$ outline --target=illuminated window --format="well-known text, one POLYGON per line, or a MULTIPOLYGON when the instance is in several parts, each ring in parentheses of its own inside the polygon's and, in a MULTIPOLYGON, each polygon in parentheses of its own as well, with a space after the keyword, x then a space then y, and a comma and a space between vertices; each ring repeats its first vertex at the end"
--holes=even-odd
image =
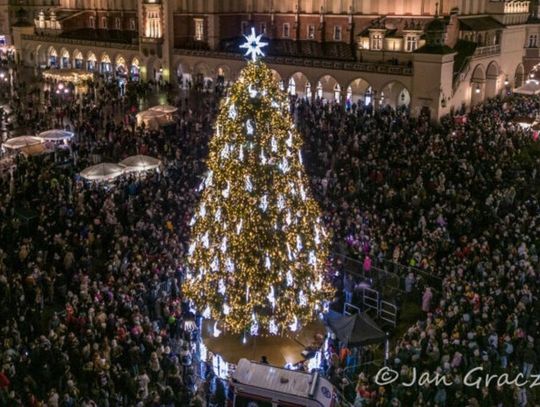
POLYGON ((307 38, 310 39, 315 39, 315 26, 313 25, 308 25, 307 30, 307 38))
POLYGON ((529 44, 528 46, 532 48, 533 47, 537 47, 537 34, 534 34, 529 36, 529 44))
POLYGON ((204 39, 204 20, 201 18, 196 18, 195 20, 194 18, 195 28, 195 40, 199 41, 203 41, 204 39))
POLYGON ((406 39, 406 51, 408 52, 412 52, 416 50, 418 45, 418 40, 416 36, 407 36, 406 39))
POLYGON ((115 18, 115 29, 117 30, 121 30, 121 22, 120 18, 116 17, 118 18, 115 18))
POLYGON ((161 38, 161 27, 159 13, 158 11, 151 11, 153 12, 148 12, 147 16, 146 27, 146 37, 153 38, 161 38))
POLYGON ((382 34, 378 33, 376 33, 372 35, 371 42, 371 49, 374 50, 382 50, 383 41, 383 37, 382 34))
POLYGON ((90 16, 89 19, 89 25, 91 28, 95 28, 95 20, 94 16, 90 16))
POLYGON ((135 31, 136 29, 136 24, 135 19, 131 18, 133 19, 130 19, 130 30, 135 31))
POLYGON ((266 29, 266 24, 265 22, 261 22, 260 25, 259 30, 260 28, 260 34, 266 34, 267 27, 266 29))
POLYGON ((334 27, 334 41, 341 41, 342 37, 342 30, 341 26, 337 26, 339 25, 335 26, 334 27))
POLYGON ((101 20, 101 28, 106 29, 108 28, 107 22, 107 18, 106 17, 102 17, 101 20))
POLYGON ((283 23, 283 37, 285 38, 289 38, 290 34, 290 25, 289 23, 285 23, 284 25, 283 23))

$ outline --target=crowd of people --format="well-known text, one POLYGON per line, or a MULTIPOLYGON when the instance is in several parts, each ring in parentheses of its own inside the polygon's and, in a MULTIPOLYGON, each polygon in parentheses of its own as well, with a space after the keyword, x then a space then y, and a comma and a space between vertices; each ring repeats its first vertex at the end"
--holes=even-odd
MULTIPOLYGON (((526 377, 539 372, 540 339, 537 299, 539 264, 540 226, 539 182, 540 146, 530 130, 524 130, 514 119, 519 116, 536 116, 540 107, 539 97, 511 97, 504 100, 495 99, 473 108, 465 123, 449 116, 438 126, 432 126, 424 119, 414 119, 405 112, 383 109, 375 114, 361 107, 348 111, 333 105, 297 103, 296 120, 307 141, 308 162, 315 191, 327 212, 326 220, 342 249, 365 265, 366 257, 376 264, 403 264, 442 281, 439 287, 431 287, 421 274, 413 272, 401 277, 407 287, 402 287, 421 308, 422 316, 395 342, 391 363, 401 378, 392 386, 378 387, 373 378, 362 374, 357 383, 356 406, 524 406, 540 400, 535 389, 528 386, 495 386, 468 387, 463 381, 466 373, 476 367, 482 367, 485 374, 509 374, 512 379, 520 372, 526 377), (445 376, 452 385, 403 386, 412 378, 414 368, 445 376)), ((357 299, 362 286, 357 284, 357 299)))
MULTIPOLYGON (((197 367, 197 331, 192 329, 195 316, 181 296, 183 268, 192 211, 198 199, 196 188, 205 169, 208 142, 219 101, 215 93, 172 92, 169 102, 179 107, 174 134, 136 127, 132 94, 122 95, 117 85, 101 80, 91 85, 83 101, 55 100, 40 81, 26 81, 17 77, 10 104, 14 123, 31 132, 64 126, 75 131, 70 162, 60 163, 49 157, 17 158, 13 169, 0 174, 0 405, 27 406, 173 406, 204 405, 210 400, 210 377, 202 377, 197 367), (122 176, 107 187, 85 183, 76 174, 88 165, 103 161, 116 162, 132 154, 148 154, 163 161, 163 170, 143 177, 122 176)), ((353 385, 355 406, 526 406, 538 399, 533 388, 512 386, 467 387, 462 381, 467 371, 480 366, 487 373, 538 374, 540 346, 536 301, 540 226, 539 182, 540 147, 514 120, 515 116, 536 115, 540 107, 539 97, 511 97, 504 100, 494 99, 474 108, 463 123, 448 117, 435 126, 426 117, 412 118, 406 109, 381 108, 292 100, 291 108, 295 122, 305 139, 304 154, 313 189, 334 238, 334 249, 357 259, 366 273, 375 272, 370 265, 403 264, 441 281, 435 288, 415 272, 403 277, 408 301, 418 304, 420 316, 403 335, 395 339, 390 365, 402 377, 392 385, 379 386, 373 376, 362 373, 353 385), (403 386, 412 377, 414 368, 443 374, 452 385, 403 386)), ((343 282, 347 300, 356 302, 361 284, 355 280, 343 282)), ((151 97, 156 90, 149 86, 138 96, 151 97)), ((331 364, 343 363, 338 356, 331 364)))
POLYGON ((96 83, 84 102, 82 118, 78 105, 51 100, 39 83, 20 81, 11 104, 16 122, 30 132, 64 126, 74 129, 77 135, 71 145, 72 161, 57 163, 52 156, 27 158, 18 155, 13 170, 0 174, 0 326, 0 406, 183 406, 203 404, 204 377, 196 365, 197 332, 192 330, 194 317, 181 295, 183 250, 186 244, 188 212, 197 199, 194 188, 204 167, 207 140, 211 133, 211 120, 217 105, 213 97, 198 98, 195 104, 178 96, 170 101, 180 107, 174 135, 135 127, 130 107, 115 86, 96 83), (85 183, 76 173, 96 161, 117 161, 134 154, 147 154, 162 160, 164 170, 143 177, 123 176, 107 187, 85 183))

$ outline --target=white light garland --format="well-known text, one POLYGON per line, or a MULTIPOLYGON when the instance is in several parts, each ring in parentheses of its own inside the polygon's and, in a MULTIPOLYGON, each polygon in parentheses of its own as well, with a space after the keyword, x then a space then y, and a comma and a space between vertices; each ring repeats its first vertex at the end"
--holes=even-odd
POLYGON ((252 120, 250 119, 248 119, 245 124, 246 128, 247 135, 251 135, 250 136, 254 134, 254 125, 252 120))
POLYGON ((209 247, 209 236, 208 231, 203 235, 202 240, 202 242, 204 247, 207 248, 209 247))
POLYGON ((229 109, 229 118, 233 120, 236 119, 237 115, 237 111, 235 106, 236 105, 232 104, 229 109))
POLYGON ((245 187, 246 191, 251 192, 253 191, 253 186, 251 181, 251 177, 248 174, 245 179, 245 187))
POLYGON ((269 333, 275 335, 278 333, 278 328, 273 318, 269 322, 269 333))
POLYGON ((261 199, 261 202, 259 206, 262 211, 265 212, 266 212, 268 205, 268 200, 267 195, 263 195, 261 199))

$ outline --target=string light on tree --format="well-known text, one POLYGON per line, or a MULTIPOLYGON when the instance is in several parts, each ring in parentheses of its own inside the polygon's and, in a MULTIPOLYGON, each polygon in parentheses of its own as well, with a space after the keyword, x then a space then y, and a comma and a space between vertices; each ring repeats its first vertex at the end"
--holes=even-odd
POLYGON ((329 238, 321 221, 321 210, 311 194, 307 177, 300 161, 302 140, 295 128, 289 111, 288 96, 280 89, 270 69, 256 58, 262 55, 261 47, 266 46, 253 31, 244 47, 251 59, 241 73, 239 79, 230 89, 229 97, 222 102, 216 125, 217 130, 210 142, 207 164, 209 171, 204 183, 200 203, 192 224, 192 241, 189 252, 188 261, 192 274, 185 282, 184 291, 198 310, 218 322, 219 330, 246 335, 276 335, 299 330, 316 317, 334 293, 324 276, 329 238))

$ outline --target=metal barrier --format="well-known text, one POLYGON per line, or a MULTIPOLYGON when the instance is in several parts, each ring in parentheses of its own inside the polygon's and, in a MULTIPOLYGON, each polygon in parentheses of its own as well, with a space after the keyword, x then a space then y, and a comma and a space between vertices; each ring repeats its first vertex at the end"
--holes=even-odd
POLYGON ((352 258, 346 255, 339 253, 333 253, 334 259, 339 259, 342 265, 344 272, 354 277, 363 279, 369 281, 370 286, 382 292, 386 291, 391 295, 402 292, 404 285, 403 278, 397 274, 380 267, 372 266, 370 271, 366 273, 363 268, 363 263, 357 259, 352 258))
POLYGON ((362 303, 366 309, 372 309, 376 310, 378 317, 379 315, 380 301, 380 297, 379 292, 371 288, 363 287, 362 290, 362 303))
POLYGON ((356 306, 349 303, 345 303, 344 306, 343 314, 348 316, 353 314, 354 313, 360 313, 362 312, 360 308, 356 306))
POLYGON ((380 304, 378 315, 380 319, 391 324, 394 328, 397 323, 397 314, 398 310, 396 305, 386 301, 381 301, 380 304))

